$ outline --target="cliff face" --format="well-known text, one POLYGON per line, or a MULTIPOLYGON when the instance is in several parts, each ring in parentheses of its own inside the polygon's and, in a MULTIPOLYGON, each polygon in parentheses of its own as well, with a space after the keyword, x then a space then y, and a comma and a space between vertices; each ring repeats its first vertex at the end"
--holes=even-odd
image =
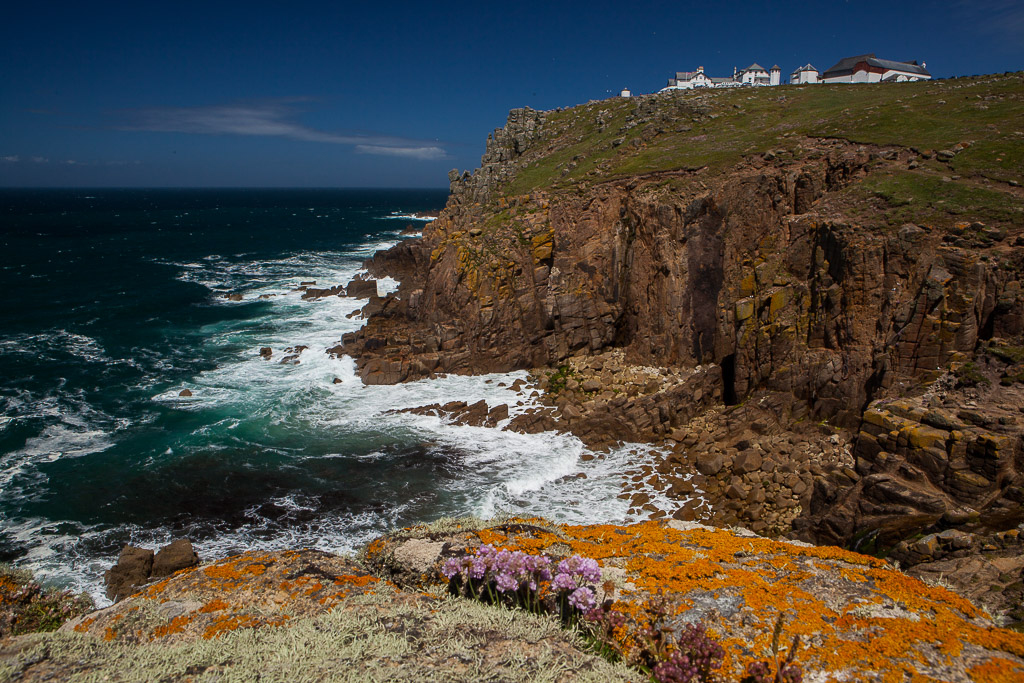
POLYGON ((395 382, 439 371, 472 372, 553 365, 573 355, 621 347, 634 362, 685 367, 714 362, 724 368, 722 392, 727 401, 740 400, 756 387, 787 391, 808 404, 812 414, 855 426, 869 400, 902 378, 929 377, 971 354, 980 340, 1019 336, 1024 329, 1019 277, 1024 261, 1012 244, 1021 223, 993 226, 949 219, 948 225, 889 224, 876 214, 858 222, 849 218, 859 199, 846 188, 917 164, 920 155, 909 149, 812 138, 788 139, 799 151, 746 155, 726 170, 680 169, 509 196, 501 194, 534 146, 543 145, 543 114, 514 110, 505 129, 494 133, 478 173, 454 178, 449 205, 417 245, 403 245, 373 260, 377 271, 400 271, 405 283, 388 316, 371 320, 365 331, 345 340, 345 350, 359 358, 365 382, 395 382))
MULTIPOLYGON (((841 427, 856 456, 815 487, 798 526, 806 537, 843 543, 910 510, 932 523, 965 507, 976 515, 997 509, 1008 520, 1018 513, 1024 459, 1019 413, 1024 309, 1024 191, 1024 109, 1021 74, 894 87, 762 89, 613 100, 556 112, 513 111, 505 128, 492 134, 478 172, 452 175, 449 205, 418 239, 374 257, 370 271, 401 278, 399 293, 378 304, 364 329, 346 337, 336 350, 355 356, 366 383, 393 383, 441 372, 481 372, 556 366, 569 358, 621 352, 628 363, 686 371, 713 367, 716 385, 691 392, 688 410, 674 409, 681 397, 657 403, 651 438, 664 438, 704 409, 742 403, 754 394, 773 396, 782 428, 808 418, 841 427), (921 410, 957 411, 971 397, 958 378, 978 372, 1011 388, 992 400, 1005 402, 986 436, 950 428, 932 440, 901 426, 877 401, 924 396, 921 410), (988 347, 1010 349, 995 357, 988 347)), ((593 393, 577 392, 576 401, 616 414, 593 393)), ((723 489, 737 473, 727 469, 716 476, 723 489)))

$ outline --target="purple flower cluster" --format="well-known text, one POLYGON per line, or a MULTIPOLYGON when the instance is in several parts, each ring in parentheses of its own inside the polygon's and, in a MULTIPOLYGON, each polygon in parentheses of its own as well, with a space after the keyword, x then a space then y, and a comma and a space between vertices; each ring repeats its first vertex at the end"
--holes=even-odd
POLYGON ((475 555, 449 559, 442 568, 442 574, 456 585, 462 587, 467 595, 483 599, 485 590, 495 599, 492 590, 501 595, 513 594, 528 588, 527 601, 537 605, 540 582, 550 581, 550 587, 568 606, 585 614, 597 609, 597 599, 593 585, 601 579, 601 570, 596 560, 576 555, 559 562, 553 574, 551 559, 544 555, 530 555, 519 551, 497 550, 492 545, 481 545, 475 555))
POLYGON ((676 648, 668 658, 655 666, 652 673, 655 680, 661 683, 685 683, 710 681, 711 671, 720 667, 724 656, 724 650, 719 643, 708 636, 702 624, 687 624, 679 636, 676 648))
POLYGON ((528 555, 519 551, 497 550, 492 545, 483 545, 478 548, 475 556, 449 559, 442 569, 442 574, 450 580, 456 577, 488 584, 493 581, 495 587, 499 593, 515 592, 525 585, 530 591, 536 591, 540 581, 547 581, 551 579, 551 559, 545 556, 528 555))
POLYGON ((587 613, 596 607, 596 598, 593 588, 586 584, 593 584, 600 581, 601 575, 600 567, 595 559, 574 555, 558 563, 556 574, 551 584, 553 590, 568 592, 568 604, 581 612, 587 613))

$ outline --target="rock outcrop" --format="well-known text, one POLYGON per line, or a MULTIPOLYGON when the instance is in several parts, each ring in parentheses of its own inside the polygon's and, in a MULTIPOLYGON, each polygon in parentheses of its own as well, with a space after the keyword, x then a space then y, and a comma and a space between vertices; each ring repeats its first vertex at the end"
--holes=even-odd
POLYGON ((581 639, 552 620, 523 612, 513 613, 472 602, 448 600, 441 592, 401 591, 350 560, 311 550, 266 553, 246 553, 173 575, 112 606, 70 621, 57 633, 33 634, 0 641, 0 679, 21 681, 114 680, 143 682, 157 680, 255 680, 268 681, 325 680, 486 680, 531 681, 540 678, 563 682, 636 680, 635 672, 589 653, 581 639))
MULTIPOLYGON (((599 559, 606 598, 614 601, 613 609, 642 620, 648 606, 665 598, 669 605, 662 628, 679 631, 688 623, 703 622, 726 648, 722 673, 731 681, 741 676, 747 662, 770 653, 774 626, 782 615, 784 643, 799 635, 802 644, 798 658, 808 680, 859 680, 900 681, 923 677, 946 681, 995 680, 988 675, 1024 676, 1024 635, 996 627, 974 605, 947 589, 929 585, 900 573, 878 559, 830 547, 772 541, 748 532, 729 531, 683 522, 648 522, 631 526, 560 526, 537 520, 519 520, 492 527, 416 527, 373 542, 366 551, 367 562, 401 585, 416 588, 448 583, 439 571, 447 559, 471 553, 483 543, 531 554, 547 554, 557 561, 575 554, 599 559)), ((632 635, 628 626, 615 633, 627 643, 632 635)))
POLYGON ((57 632, 0 640, 0 676, 24 681, 89 679, 146 680, 224 679, 297 680, 482 680, 640 680, 643 676, 621 664, 609 664, 555 618, 446 596, 448 582, 439 571, 446 560, 471 554, 482 544, 562 559, 576 554, 598 560, 601 600, 618 617, 613 644, 625 652, 642 645, 645 628, 667 635, 701 622, 726 651, 721 674, 735 680, 750 662, 769 658, 776 624, 785 643, 800 637, 796 658, 807 680, 949 681, 1014 680, 1024 674, 1024 635, 998 627, 968 601, 950 591, 904 575, 878 559, 835 548, 768 540, 748 532, 723 530, 679 521, 621 526, 562 526, 538 519, 517 519, 494 525, 465 518, 401 530, 371 542, 358 561, 311 550, 245 553, 177 573, 110 607, 70 620, 57 632))
POLYGON ((451 372, 470 373, 532 369, 539 382, 568 368, 577 375, 543 387, 545 408, 512 418, 506 429, 572 431, 594 449, 637 439, 665 445, 672 452, 658 468, 662 483, 682 501, 696 489, 709 498, 711 509, 666 512, 885 553, 899 549, 903 563, 931 561, 906 550, 918 537, 951 529, 987 537, 1021 524, 1024 442, 1016 421, 1024 404, 1024 251, 1024 178, 1004 161, 1024 145, 1018 134, 1007 136, 1021 105, 1021 74, 912 85, 899 91, 870 88, 841 105, 812 91, 679 93, 593 103, 562 111, 513 110, 505 127, 490 137, 478 171, 452 174, 449 204, 419 237, 368 260, 370 274, 400 279, 399 291, 367 306, 365 328, 345 336, 332 353, 353 355, 363 382, 382 385, 451 372), (606 385, 602 363, 614 355, 622 367, 649 368, 684 381, 629 395, 606 385), (925 123, 935 113, 958 122, 956 140, 925 123))
POLYGON ((153 579, 168 576, 180 570, 198 565, 199 559, 188 539, 178 539, 157 551, 128 545, 123 548, 115 565, 105 572, 104 577, 107 598, 116 602, 134 593, 153 579))

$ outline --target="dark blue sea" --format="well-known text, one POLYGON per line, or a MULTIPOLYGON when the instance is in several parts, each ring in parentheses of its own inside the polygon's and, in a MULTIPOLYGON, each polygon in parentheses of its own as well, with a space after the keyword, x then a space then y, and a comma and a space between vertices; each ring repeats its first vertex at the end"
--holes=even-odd
MULTIPOLYGON (((531 435, 447 424, 442 419, 391 412, 400 408, 458 399, 510 404, 514 416, 532 401, 508 387, 521 373, 426 380, 393 387, 362 386, 350 358, 331 359, 324 351, 361 325, 360 301, 344 297, 302 300, 299 282, 316 281, 318 288, 347 283, 374 251, 397 243, 403 228, 425 224, 415 214, 441 209, 447 193, 433 190, 89 190, 0 190, 0 514, 0 559, 33 569, 55 583, 101 595, 101 576, 126 542, 153 547, 184 536, 208 559, 252 548, 312 547, 348 553, 387 529, 455 515, 540 514, 568 521, 624 521, 628 505, 618 497, 623 472, 645 456, 635 448, 584 461, 582 444, 571 436, 531 435), (303 346, 296 363, 281 361, 303 346), (269 361, 258 354, 263 346, 273 349, 269 361)), ((398 287, 396 281, 380 281, 381 295, 398 287)))

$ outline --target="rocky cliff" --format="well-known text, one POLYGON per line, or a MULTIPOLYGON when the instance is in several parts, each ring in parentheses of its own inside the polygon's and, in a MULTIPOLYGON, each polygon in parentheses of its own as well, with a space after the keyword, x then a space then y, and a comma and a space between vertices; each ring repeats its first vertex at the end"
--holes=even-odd
MULTIPOLYGON (((552 413, 524 430, 553 426, 574 431, 597 446, 618 440, 654 440, 674 450, 661 474, 695 474, 714 500, 709 518, 828 543, 855 544, 870 538, 880 554, 923 535, 953 529, 981 535, 974 548, 1020 523, 1024 472, 1020 383, 1024 380, 1024 189, 1024 75, 1009 74, 894 86, 773 88, 664 94, 602 101, 550 113, 516 109, 490 138, 479 170, 452 173, 449 204, 423 234, 371 259, 369 270, 401 279, 399 292, 372 304, 366 326, 332 351, 355 356, 365 383, 393 383, 445 372, 471 373, 529 368, 566 379, 546 389, 552 413), (619 392, 622 371, 656 367, 673 381, 629 394, 619 392), (798 434, 804 458, 776 451, 784 434, 798 434), (613 354, 617 370, 589 361, 613 354)), ((905 562, 928 560, 901 550, 905 562)))

